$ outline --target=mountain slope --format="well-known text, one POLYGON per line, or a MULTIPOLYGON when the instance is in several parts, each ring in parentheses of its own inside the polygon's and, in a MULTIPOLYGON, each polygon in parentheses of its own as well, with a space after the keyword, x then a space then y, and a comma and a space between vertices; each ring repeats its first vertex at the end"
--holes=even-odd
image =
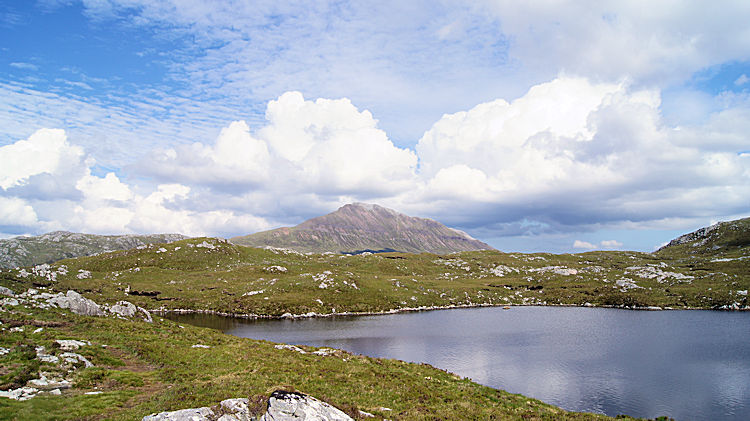
POLYGON ((736 254, 737 252, 750 251, 750 218, 718 223, 681 236, 673 240, 665 246, 659 249, 656 253, 673 255, 684 254, 684 255, 707 254, 713 255, 736 254))
POLYGON ((287 248, 303 252, 330 252, 343 253, 367 250, 393 250, 413 253, 428 252, 440 254, 462 251, 492 249, 492 247, 471 237, 467 234, 447 227, 431 219, 413 217, 376 205, 355 203, 343 206, 333 213, 311 219, 291 228, 282 228, 230 239, 235 244, 255 247, 270 246, 287 248))
POLYGON ((38 236, 26 237, 17 237, 0 241, 0 268, 12 268, 52 262, 67 258, 92 255, 108 251, 122 250, 155 243, 166 243, 188 238, 180 234, 128 235, 101 235, 74 233, 63 231, 56 231, 38 236))

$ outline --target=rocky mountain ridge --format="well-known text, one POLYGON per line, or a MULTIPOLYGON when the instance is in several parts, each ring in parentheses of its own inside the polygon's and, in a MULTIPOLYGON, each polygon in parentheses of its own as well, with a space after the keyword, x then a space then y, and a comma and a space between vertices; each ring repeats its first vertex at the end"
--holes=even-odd
POLYGON ((63 259, 84 256, 88 256, 110 251, 130 249, 150 244, 174 242, 189 237, 179 234, 125 235, 102 235, 75 233, 64 231, 55 231, 37 236, 26 237, 22 236, 8 239, 0 240, 0 268, 11 268, 29 266, 45 263, 51 263, 63 259))
POLYGON ((439 254, 446 254, 459 251, 490 250, 494 248, 461 231, 447 227, 439 222, 425 218, 412 217, 375 204, 354 203, 345 205, 334 212, 308 220, 294 227, 285 227, 230 239, 233 243, 246 246, 263 247, 268 246, 286 248, 302 252, 320 252, 352 253, 365 250, 384 250, 414 253, 429 252, 439 254))
POLYGON ((659 253, 711 254, 722 254, 740 250, 741 249, 750 246, 750 217, 731 221, 720 222, 677 237, 656 252, 659 253))

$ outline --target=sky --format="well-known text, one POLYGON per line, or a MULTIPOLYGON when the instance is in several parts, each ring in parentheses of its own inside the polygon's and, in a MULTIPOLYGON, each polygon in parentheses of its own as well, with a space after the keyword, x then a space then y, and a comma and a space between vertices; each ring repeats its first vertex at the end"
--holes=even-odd
POLYGON ((413 216, 429 217, 466 232, 503 251, 581 252, 591 250, 634 250, 650 252, 676 236, 716 222, 750 216, 750 3, 745 0, 714 2, 688 1, 414 1, 74 0, 31 0, 0 3, 0 238, 62 230, 103 234, 180 232, 184 234, 229 237, 299 223, 352 202, 376 203, 413 216))

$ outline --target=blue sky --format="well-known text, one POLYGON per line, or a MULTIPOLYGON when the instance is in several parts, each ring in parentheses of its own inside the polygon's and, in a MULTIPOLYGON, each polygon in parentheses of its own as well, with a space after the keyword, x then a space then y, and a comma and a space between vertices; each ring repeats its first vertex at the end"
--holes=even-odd
POLYGON ((679 234, 721 220, 749 216, 750 185, 750 6, 739 0, 714 5, 691 2, 540 2, 525 5, 510 1, 370 2, 346 1, 296 2, 246 1, 47 0, 0 4, 0 233, 4 237, 61 229, 101 233, 176 231, 192 235, 232 236, 300 222, 352 201, 376 202, 412 215, 430 217, 459 228, 503 250, 568 252, 595 249, 650 250, 679 234))

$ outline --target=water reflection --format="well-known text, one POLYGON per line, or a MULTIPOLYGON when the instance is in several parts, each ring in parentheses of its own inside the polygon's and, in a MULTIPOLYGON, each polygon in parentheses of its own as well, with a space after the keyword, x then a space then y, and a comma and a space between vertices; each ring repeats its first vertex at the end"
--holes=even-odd
POLYGON ((201 315, 181 315, 179 321, 220 329, 234 335, 288 343, 334 347, 366 355, 427 363, 473 379, 483 384, 534 397, 570 410, 650 417, 666 415, 680 420, 745 419, 750 410, 750 313, 693 311, 645 312, 582 308, 522 307, 507 311, 497 308, 463 309, 379 316, 269 321, 248 321, 201 315))

